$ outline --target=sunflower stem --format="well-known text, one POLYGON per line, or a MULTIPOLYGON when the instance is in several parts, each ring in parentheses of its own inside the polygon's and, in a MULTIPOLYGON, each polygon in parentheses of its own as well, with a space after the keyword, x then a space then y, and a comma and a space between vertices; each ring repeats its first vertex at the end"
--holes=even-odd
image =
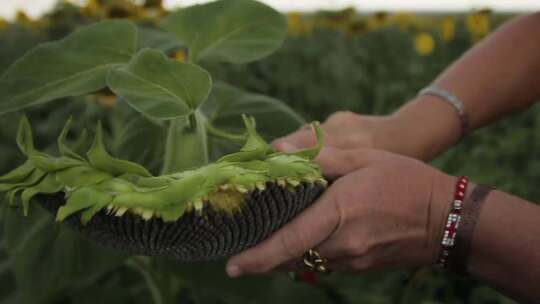
POLYGON ((138 272, 143 276, 150 292, 153 300, 153 304, 168 304, 165 299, 167 298, 163 291, 160 287, 159 280, 156 273, 152 268, 150 264, 150 259, 143 257, 136 257, 136 256, 126 260, 125 264, 129 267, 138 272))
POLYGON ((198 110, 189 116, 172 120, 169 124, 168 133, 165 145, 164 163, 162 169, 162 174, 168 174, 181 171, 192 168, 202 166, 208 163, 208 151, 206 123, 206 118, 198 110))

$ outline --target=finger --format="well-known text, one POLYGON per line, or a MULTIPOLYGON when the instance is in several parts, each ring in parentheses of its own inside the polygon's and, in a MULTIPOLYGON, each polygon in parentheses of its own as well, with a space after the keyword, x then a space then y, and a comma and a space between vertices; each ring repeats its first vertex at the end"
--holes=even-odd
POLYGON ((312 130, 308 129, 301 129, 285 137, 276 140, 271 144, 278 150, 284 152, 294 152, 301 149, 308 148, 317 144, 316 134, 312 130))
POLYGON ((269 271, 286 262, 297 259, 302 256, 305 252, 314 247, 330 236, 335 230, 339 223, 339 214, 331 192, 326 192, 317 202, 303 212, 297 217, 283 227, 262 243, 235 256, 230 259, 227 265, 227 273, 232 277, 248 274, 264 273, 269 271))
POLYGON ((283 263, 275 268, 277 271, 284 272, 298 271, 300 267, 299 268, 300 263, 300 259, 298 257, 297 259, 291 260, 284 263, 283 263))
POLYGON ((380 160, 384 152, 370 149, 355 149, 347 150, 329 147, 324 147, 315 160, 320 165, 324 175, 331 179, 339 178, 352 172, 366 167, 380 160))
POLYGON ((336 271, 339 272, 348 272, 359 271, 359 269, 357 269, 353 266, 356 266, 356 261, 355 263, 354 257, 347 257, 345 258, 330 260, 328 263, 328 269, 329 269, 334 272, 336 271))
MULTIPOLYGON (((332 271, 353 272, 362 272, 375 270, 379 270, 391 268, 397 268, 398 263, 395 265, 383 265, 375 263, 373 257, 369 256, 361 256, 357 257, 353 256, 349 256, 329 261, 328 266, 332 271)), ((412 265, 409 267, 413 267, 416 265, 412 265)))
POLYGON ((350 259, 359 254, 351 248, 358 247, 357 243, 362 243, 361 233, 355 233, 353 236, 349 233, 336 233, 335 236, 326 240, 317 246, 316 250, 320 253, 321 256, 330 260, 334 262, 344 260, 350 259))

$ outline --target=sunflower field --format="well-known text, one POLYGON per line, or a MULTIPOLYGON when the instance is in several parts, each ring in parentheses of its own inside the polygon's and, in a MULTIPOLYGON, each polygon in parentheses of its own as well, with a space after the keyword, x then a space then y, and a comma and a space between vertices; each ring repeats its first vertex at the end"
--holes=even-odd
MULTIPOLYGON (((158 304, 186 303, 352 303, 514 303, 477 280, 431 269, 401 270, 355 274, 335 273, 327 277, 294 282, 285 274, 229 280, 224 273, 224 261, 185 263, 136 256, 130 257, 88 244, 84 239, 37 212, 26 218, 8 210, 0 204, 0 303, 15 304, 153 303, 158 304), (5 232, 14 227, 19 230, 16 235, 5 232)), ((389 114, 412 98, 447 66, 513 15, 496 13, 487 9, 458 14, 365 13, 351 8, 338 11, 321 11, 313 13, 287 12, 288 36, 283 46, 269 57, 249 64, 205 63, 204 67, 216 77, 250 92, 264 94, 283 101, 308 121, 323 120, 333 112, 344 110, 377 115, 389 114)), ((540 178, 540 117, 540 107, 532 108, 468 136, 463 142, 433 162, 436 166, 453 175, 466 174, 476 181, 494 186, 532 201, 540 202, 540 187, 535 186, 540 178)), ((169 14, 160 0, 133 1, 125 0, 89 0, 82 7, 67 0, 58 2, 54 8, 39 19, 32 19, 21 10, 13 21, 0 20, 0 72, 4 70, 25 52, 40 43, 62 38, 79 26, 109 18, 128 18, 145 29, 140 31, 139 43, 157 48, 179 61, 186 61, 186 53, 181 44, 171 42, 166 33, 155 30, 162 19, 169 14)), ((84 126, 109 116, 120 103, 110 90, 102 90, 97 95, 77 98, 76 102, 44 104, 25 112, 34 124, 36 145, 46 148, 60 132, 69 114, 74 114, 73 129, 80 131, 84 126)), ((123 133, 124 122, 137 127, 137 133, 111 144, 116 154, 129 159, 140 157, 151 169, 154 160, 163 154, 136 155, 120 148, 127 146, 142 150, 147 142, 164 140, 152 135, 152 126, 129 120, 131 113, 117 110, 108 128, 123 133)), ((1 115, 0 120, 0 176, 23 162, 13 139, 17 131, 19 115, 1 115)), ((275 132, 269 132, 270 137, 276 137, 295 130, 292 126, 279 126, 279 118, 275 118, 275 132)))

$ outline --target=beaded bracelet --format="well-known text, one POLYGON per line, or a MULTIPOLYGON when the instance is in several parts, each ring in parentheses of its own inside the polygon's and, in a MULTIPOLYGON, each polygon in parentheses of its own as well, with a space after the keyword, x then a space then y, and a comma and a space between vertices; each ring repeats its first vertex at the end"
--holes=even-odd
POLYGON ((433 84, 419 91, 418 96, 429 95, 435 96, 448 103, 454 107, 459 117, 461 124, 461 137, 467 134, 469 130, 469 119, 465 109, 464 103, 455 95, 448 91, 436 85, 433 84))
POLYGON ((461 218, 461 211, 463 206, 463 202, 467 189, 469 178, 465 176, 458 178, 456 186, 454 198, 451 210, 448 216, 443 236, 441 243, 442 247, 438 260, 437 265, 442 268, 445 268, 447 265, 448 258, 454 246, 456 238, 457 232, 461 218))

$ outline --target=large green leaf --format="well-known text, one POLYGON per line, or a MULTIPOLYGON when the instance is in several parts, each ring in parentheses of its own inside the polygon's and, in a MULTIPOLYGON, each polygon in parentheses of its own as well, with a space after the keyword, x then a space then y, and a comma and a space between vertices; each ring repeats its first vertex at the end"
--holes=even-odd
POLYGON ((222 82, 216 82, 208 101, 204 103, 201 109, 213 126, 226 131, 239 133, 243 132, 244 128, 241 117, 242 114, 254 117, 257 123, 257 131, 266 138, 270 139, 283 136, 295 130, 300 126, 305 123, 304 119, 288 106, 284 103, 276 99, 263 95, 249 93, 222 82))
POLYGON ((154 29, 147 27, 140 26, 138 29, 138 49, 149 48, 159 49, 160 50, 166 52, 177 49, 184 46, 182 42, 178 40, 178 38, 174 34, 160 30, 154 29))
POLYGON ((110 123, 112 126, 112 141, 111 150, 112 154, 120 158, 141 164, 152 172, 158 174, 162 164, 164 152, 164 145, 166 137, 166 130, 162 123, 144 117, 123 102, 120 102, 114 112, 110 119, 110 123))
POLYGON ((174 33, 188 46, 190 59, 193 63, 203 58, 234 63, 245 63, 259 59, 268 55, 277 49, 282 43, 286 35, 287 25, 286 19, 277 11, 261 3, 250 0, 219 0, 211 3, 184 8, 168 16, 161 25, 166 29, 174 33))
POLYGON ((208 97, 211 87, 211 79, 209 74, 199 66, 167 58, 165 54, 160 51, 148 49, 142 49, 125 67, 113 70, 109 73, 108 84, 112 91, 123 98, 129 104, 138 111, 150 117, 158 119, 172 119, 189 115, 202 102, 208 97))
POLYGON ((15 275, 18 290, 23 298, 19 303, 30 303, 34 304, 51 303, 60 303, 63 297, 79 288, 95 285, 102 276, 121 264, 125 256, 115 251, 105 248, 85 239, 65 226, 54 223, 53 217, 41 208, 34 208, 28 217, 23 217, 19 214, 17 209, 5 207, 1 221, 5 233, 7 249, 10 257, 11 268, 15 275))
POLYGON ((0 99, 0 113, 12 111, 64 97, 87 94, 98 90, 106 86, 106 76, 109 70, 120 66, 129 61, 136 48, 136 28, 130 21, 104 21, 80 28, 64 39, 56 42, 47 43, 37 46, 10 66, 0 78, 0 91, 2 95, 0 99))
MULTIPOLYGON (((99 284, 94 284, 89 286, 85 286, 77 290, 71 289, 69 295, 69 300, 66 299, 64 303, 79 304, 153 304, 152 298, 143 278, 139 274, 127 267, 121 267, 115 269, 107 275, 99 279, 99 284)), ((162 304, 175 303, 187 303, 185 302, 165 302, 162 304)))

